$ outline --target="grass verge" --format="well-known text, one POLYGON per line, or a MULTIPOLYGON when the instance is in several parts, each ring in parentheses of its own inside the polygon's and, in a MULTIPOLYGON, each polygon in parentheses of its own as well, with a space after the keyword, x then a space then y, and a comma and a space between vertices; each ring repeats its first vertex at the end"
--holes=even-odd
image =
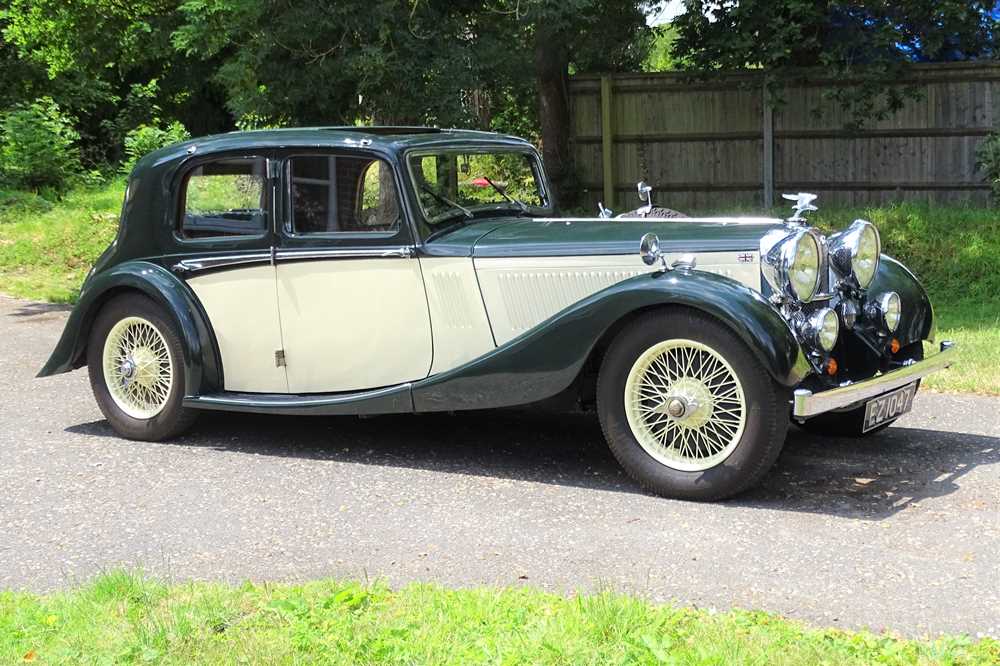
POLYGON ((0 192, 0 291, 19 297, 63 303, 74 302, 82 282, 93 263, 115 237, 124 189, 124 182, 115 182, 101 188, 81 188, 72 191, 55 205, 35 195, 17 192, 0 192))
POLYGON ((671 664, 994 664, 1000 662, 1000 641, 953 636, 929 640, 908 640, 862 631, 818 630, 762 612, 734 611, 722 613, 653 605, 634 598, 608 593, 567 598, 526 588, 506 589, 450 590, 432 585, 411 585, 394 592, 380 584, 366 585, 325 580, 296 586, 246 583, 240 586, 203 583, 164 585, 135 573, 121 571, 105 574, 83 588, 44 596, 10 592, 0 593, 0 663, 154 663, 176 664, 392 663, 671 664))
MULTIPOLYGON (((962 348, 961 358, 950 371, 930 376, 923 385, 933 390, 969 392, 1000 395, 1000 210, 963 207, 938 207, 908 204, 860 209, 825 209, 813 215, 813 222, 828 232, 861 216, 874 222, 880 230, 886 252, 907 264, 929 290, 936 309, 938 338, 955 340, 962 348)), ((88 268, 115 236, 124 183, 118 180, 103 187, 76 189, 55 205, 34 195, 17 192, 0 192, 0 291, 20 297, 58 302, 73 302, 88 268)))

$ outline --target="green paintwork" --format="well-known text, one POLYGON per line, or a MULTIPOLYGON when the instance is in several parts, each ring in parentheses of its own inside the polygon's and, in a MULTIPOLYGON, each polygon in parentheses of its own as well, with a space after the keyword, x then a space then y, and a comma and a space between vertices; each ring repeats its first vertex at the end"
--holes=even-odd
MULTIPOLYGON (((666 253, 757 250, 759 237, 781 224, 774 219, 751 225, 707 220, 589 220, 518 217, 514 214, 479 216, 424 244, 418 240, 419 207, 403 166, 408 151, 438 148, 535 150, 521 139, 482 132, 346 128, 313 128, 236 133, 200 138, 160 150, 141 159, 132 173, 118 237, 93 267, 60 340, 40 376, 66 372, 83 364, 90 327, 103 302, 124 290, 142 291, 168 311, 177 323, 185 353, 186 404, 199 408, 292 413, 360 413, 484 408, 531 402, 552 396, 572 385, 592 354, 637 313, 652 307, 681 306, 703 310, 725 323, 747 344, 777 383, 792 389, 811 371, 786 320, 758 293, 730 279, 696 271, 647 274, 623 281, 573 305, 522 336, 459 368, 407 385, 355 395, 275 396, 223 393, 223 370, 211 326, 177 263, 186 259, 250 254, 269 262, 272 248, 317 247, 330 242, 322 238, 289 238, 278 232, 282 221, 280 211, 269 232, 261 237, 183 241, 175 233, 178 186, 184 171, 205 159, 234 154, 253 154, 278 160, 289 154, 332 149, 382 157, 395 169, 405 223, 398 236, 380 241, 393 246, 414 245, 419 256, 530 256, 635 254, 642 234, 656 232, 666 253)), ((904 267, 886 258, 872 290, 895 290, 903 297, 904 315, 899 335, 915 341, 932 335, 932 314, 924 290, 904 267)), ((280 193, 273 210, 284 210, 280 193)), ((349 247, 351 242, 337 241, 337 247, 349 247)))
POLYGON ((758 293, 731 279, 706 272, 669 271, 642 275, 625 280, 574 304, 528 332, 478 359, 458 368, 412 384, 414 407, 417 412, 502 407, 538 401, 554 396, 572 385, 595 348, 607 343, 634 315, 652 308, 682 306, 700 310, 720 320, 741 338, 776 382, 791 389, 811 371, 789 326, 776 310, 758 293))
POLYGON ((902 306, 901 319, 894 336, 904 345, 926 339, 934 341, 934 325, 933 310, 926 291, 913 274, 899 262, 882 254, 878 271, 869 289, 869 293, 876 294, 894 291, 900 295, 902 306))
POLYGON ((90 327, 102 305, 117 294, 126 291, 140 291, 163 307, 173 318, 178 327, 185 353, 185 388, 191 395, 208 390, 218 390, 222 385, 221 366, 211 328, 196 297, 187 285, 173 274, 154 263, 142 261, 130 261, 110 268, 87 280, 59 341, 48 362, 39 373, 40 377, 66 372, 86 363, 85 352, 90 327))
POLYGON ((634 254, 638 252, 639 239, 646 233, 656 233, 662 250, 669 253, 684 252, 758 250, 760 238, 769 231, 782 226, 778 220, 770 220, 760 224, 741 224, 683 219, 635 219, 627 220, 612 218, 579 220, 551 219, 509 221, 482 238, 475 244, 475 256, 528 256, 634 254))

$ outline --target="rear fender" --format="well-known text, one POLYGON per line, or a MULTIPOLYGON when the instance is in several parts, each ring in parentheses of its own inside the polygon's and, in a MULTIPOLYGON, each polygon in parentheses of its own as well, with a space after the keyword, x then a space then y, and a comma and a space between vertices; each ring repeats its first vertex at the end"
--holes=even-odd
POLYGON ((414 403, 416 411, 492 408, 533 402, 551 397, 566 389, 576 378, 597 343, 622 320, 642 311, 665 306, 683 306, 704 312, 722 322, 743 341, 777 383, 788 388, 796 386, 811 370, 794 334, 780 313, 757 292, 734 280, 707 272, 678 270, 637 276, 616 284, 572 305, 526 333, 470 363, 413 384, 414 403))
POLYGON ((48 361, 37 376, 43 377, 66 372, 86 365, 86 347, 91 328, 98 313, 106 302, 117 295, 131 291, 139 292, 147 296, 163 308, 177 325, 184 351, 185 388, 188 396, 219 390, 223 387, 221 365, 214 336, 207 318, 194 294, 185 283, 163 267, 144 261, 129 261, 93 276, 86 282, 76 305, 71 313, 59 342, 48 361))

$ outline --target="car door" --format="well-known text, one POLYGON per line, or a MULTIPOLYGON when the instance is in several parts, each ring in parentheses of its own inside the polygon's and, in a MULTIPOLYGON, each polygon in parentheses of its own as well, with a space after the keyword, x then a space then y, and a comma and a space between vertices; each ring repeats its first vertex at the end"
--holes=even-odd
POLYGON ((194 292, 206 313, 216 338, 222 362, 224 388, 228 391, 267 393, 287 393, 288 387, 285 370, 279 361, 282 345, 276 289, 276 272, 271 257, 274 240, 273 179, 268 177, 269 165, 274 174, 278 165, 259 154, 211 156, 196 161, 185 171, 180 180, 178 220, 175 231, 181 256, 176 268, 194 292))
POLYGON ((403 383, 427 377, 433 359, 429 313, 419 261, 414 257, 412 236, 404 218, 397 179, 389 163, 369 153, 328 151, 285 154, 282 164, 282 222, 276 258, 277 295, 289 391, 297 394, 358 391, 403 383))

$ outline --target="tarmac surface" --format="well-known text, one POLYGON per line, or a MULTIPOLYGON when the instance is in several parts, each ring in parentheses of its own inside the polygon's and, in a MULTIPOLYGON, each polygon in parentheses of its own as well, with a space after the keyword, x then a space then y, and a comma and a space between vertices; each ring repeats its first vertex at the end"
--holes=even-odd
POLYGON ((0 589, 51 590, 82 583, 101 571, 120 566, 138 567, 166 580, 303 580, 321 577, 383 579, 393 586, 427 580, 450 586, 528 585, 563 592, 615 589, 657 601, 721 609, 736 607, 769 610, 819 626, 883 629, 910 636, 956 633, 1000 637, 1000 402, 998 398, 919 393, 912 413, 884 432, 864 440, 822 438, 792 428, 783 455, 761 486, 734 500, 710 505, 667 500, 645 494, 622 472, 604 444, 596 417, 522 410, 388 417, 279 417, 206 413, 188 435, 166 444, 119 440, 104 421, 90 393, 86 369, 46 379, 33 378, 54 346, 67 316, 66 308, 0 298, 0 589))

